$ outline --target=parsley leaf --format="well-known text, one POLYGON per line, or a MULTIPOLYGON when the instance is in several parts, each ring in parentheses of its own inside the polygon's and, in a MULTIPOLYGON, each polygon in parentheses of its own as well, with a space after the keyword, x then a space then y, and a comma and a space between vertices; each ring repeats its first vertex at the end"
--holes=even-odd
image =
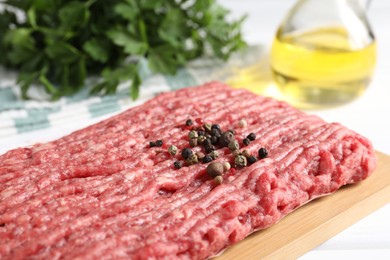
POLYGON ((38 84, 55 99, 65 95, 71 95, 83 87, 87 75, 100 75, 101 81, 92 88, 91 94, 110 94, 115 92, 120 83, 129 81, 130 90, 129 94, 134 100, 138 97, 142 80, 139 73, 138 62, 144 58, 151 70, 157 73, 174 74, 180 66, 204 54, 208 50, 221 59, 227 59, 231 53, 245 46, 241 32, 241 26, 245 18, 232 21, 228 19, 229 11, 221 6, 214 0, 199 0, 195 1, 181 0, 70 0, 58 0, 54 1, 40 0, 3 0, 0 9, 0 54, 0 65, 20 71, 18 81, 24 98, 28 98, 28 89, 33 84, 38 84), (15 12, 23 13, 26 19, 17 19, 15 12))

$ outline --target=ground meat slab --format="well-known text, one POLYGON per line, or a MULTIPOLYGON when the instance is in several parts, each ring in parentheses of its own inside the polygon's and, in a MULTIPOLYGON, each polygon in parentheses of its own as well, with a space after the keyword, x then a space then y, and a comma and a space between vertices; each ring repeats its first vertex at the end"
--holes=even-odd
MULTIPOLYGON (((298 207, 318 197, 334 192, 344 185, 361 181, 372 173, 376 165, 376 160, 371 143, 364 137, 336 123, 327 123, 315 116, 306 114, 285 103, 253 94, 245 90, 232 89, 220 83, 215 82, 201 86, 162 94, 140 106, 128 110, 123 113, 54 141, 25 148, 14 149, 0 156, 0 259, 202 259, 212 256, 257 230, 267 228, 298 207), (189 146, 185 123, 188 118, 193 120, 195 128, 205 122, 219 123, 223 129, 235 128, 237 138, 242 146, 242 139, 252 132, 258 137, 245 148, 255 156, 260 147, 267 147, 269 157, 241 169, 231 169, 224 176, 224 183, 218 186, 206 173, 207 164, 198 164, 175 170, 173 162, 181 159, 180 153, 174 157, 167 152, 167 147, 174 143, 180 150, 189 146), (150 148, 148 142, 163 139, 164 146, 150 148), (245 128, 238 128, 238 122, 244 118, 248 124, 245 128)), ((234 161, 228 148, 220 148, 218 161, 234 161)), ((202 149, 196 146, 195 151, 202 149)))

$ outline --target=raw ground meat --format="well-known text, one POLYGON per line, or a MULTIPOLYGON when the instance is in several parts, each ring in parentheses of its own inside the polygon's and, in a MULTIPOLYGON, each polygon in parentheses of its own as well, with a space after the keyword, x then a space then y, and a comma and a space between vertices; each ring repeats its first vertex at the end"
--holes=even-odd
MULTIPOLYGON (((0 259, 202 259, 212 256, 256 230, 267 228, 298 207, 318 197, 334 192, 343 185, 363 180, 372 173, 377 163, 371 143, 367 139, 337 123, 327 123, 315 116, 306 114, 285 103, 255 95, 245 90, 233 89, 217 82, 162 94, 142 105, 52 142, 12 150, 0 156, 0 259), (189 118, 193 119, 195 128, 201 119, 206 122, 219 123, 226 130, 234 127, 239 142, 252 131, 258 137, 245 148, 254 155, 260 147, 267 147, 269 157, 242 169, 232 169, 224 175, 224 183, 218 186, 205 172, 206 164, 200 163, 177 170, 173 166, 174 161, 181 159, 180 154, 171 157, 166 148, 172 143, 180 149, 188 146, 188 130, 183 130, 184 123, 189 118), (149 147, 149 141, 164 140, 164 147, 149 147), (238 129, 237 123, 244 118, 249 126, 238 129)), ((228 148, 221 148, 218 161, 234 161, 228 148)))

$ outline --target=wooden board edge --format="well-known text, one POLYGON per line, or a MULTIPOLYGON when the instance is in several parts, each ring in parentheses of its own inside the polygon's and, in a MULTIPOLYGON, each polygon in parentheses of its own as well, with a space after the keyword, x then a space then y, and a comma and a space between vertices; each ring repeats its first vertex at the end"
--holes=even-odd
MULTIPOLYGON (((313 201, 305 205, 288 215, 278 223, 267 229, 256 232, 237 244, 230 247, 223 254, 216 258, 225 260, 232 259, 295 259, 319 245, 373 212, 377 210, 390 202, 390 156, 376 151, 378 159, 378 168, 368 179, 360 183, 345 187, 333 194, 313 201), (349 205, 347 201, 342 202, 344 203, 336 213, 330 215, 325 218, 313 222, 318 224, 305 231, 299 230, 296 224, 300 222, 299 216, 309 213, 313 209, 318 209, 322 205, 334 203, 339 200, 348 199, 346 195, 350 195, 353 191, 357 192, 362 199, 358 199, 349 205), (278 245, 271 244, 270 246, 276 248, 275 250, 270 250, 267 245, 267 240, 276 240, 269 243, 277 242, 278 245), (288 225, 288 222, 293 222, 294 227, 290 230, 283 230, 283 226, 288 225), (374 185, 375 189, 367 191, 363 189, 374 185), (281 239, 276 238, 277 235, 281 236, 281 239), (380 180, 384 176, 384 181, 380 180)), ((302 224, 307 224, 301 220, 302 224)))

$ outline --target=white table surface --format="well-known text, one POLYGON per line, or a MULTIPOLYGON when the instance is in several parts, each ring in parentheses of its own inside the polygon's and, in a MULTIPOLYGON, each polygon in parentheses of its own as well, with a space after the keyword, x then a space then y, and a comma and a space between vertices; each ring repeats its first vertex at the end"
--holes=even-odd
MULTIPOLYGON (((370 20, 378 41, 378 62, 374 79, 366 93, 359 99, 349 104, 336 108, 311 112, 320 116, 328 121, 337 121, 369 138, 373 143, 376 149, 390 155, 390 120, 386 118, 390 112, 390 0, 373 0, 369 13, 370 20)), ((384 207, 358 222, 321 245, 307 253, 300 258, 305 260, 314 259, 390 259, 390 204, 384 207)), ((278 26, 284 15, 295 1, 289 0, 218 0, 224 5, 233 11, 232 15, 236 17, 245 13, 249 15, 244 27, 244 35, 248 42, 254 44, 263 43, 267 48, 271 45, 273 37, 278 26)), ((110 115, 83 122, 75 122, 71 125, 54 128, 47 130, 41 130, 6 138, 0 138, 0 154, 10 149, 35 143, 49 141, 91 124, 109 116, 110 115)))

